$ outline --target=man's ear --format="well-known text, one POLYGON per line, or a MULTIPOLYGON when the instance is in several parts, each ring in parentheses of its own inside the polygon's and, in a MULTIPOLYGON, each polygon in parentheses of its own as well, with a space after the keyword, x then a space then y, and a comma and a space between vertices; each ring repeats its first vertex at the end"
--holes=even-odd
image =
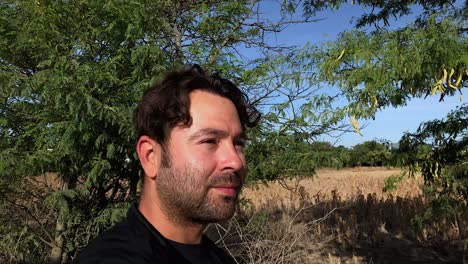
POLYGON ((150 179, 154 179, 157 175, 161 162, 161 158, 162 152, 161 145, 154 140, 149 137, 144 135, 140 137, 137 143, 136 150, 142 167, 145 173, 145 177, 149 177, 150 179))

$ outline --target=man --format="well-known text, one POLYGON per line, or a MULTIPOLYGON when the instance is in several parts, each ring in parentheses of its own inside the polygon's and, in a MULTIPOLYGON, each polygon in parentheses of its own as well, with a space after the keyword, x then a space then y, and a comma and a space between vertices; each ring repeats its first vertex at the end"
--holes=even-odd
POLYGON ((246 176, 246 160, 243 152, 246 140, 245 132, 247 128, 254 127, 258 122, 260 114, 249 102, 244 93, 233 83, 216 75, 206 75, 199 66, 195 65, 191 68, 175 71, 165 75, 164 79, 146 92, 136 110, 135 119, 138 140, 136 148, 144 174, 143 188, 139 203, 131 207, 125 220, 104 233, 89 245, 78 257, 75 263, 234 263, 233 259, 218 247, 204 235, 203 231, 207 224, 228 219, 233 216, 239 193, 246 176))

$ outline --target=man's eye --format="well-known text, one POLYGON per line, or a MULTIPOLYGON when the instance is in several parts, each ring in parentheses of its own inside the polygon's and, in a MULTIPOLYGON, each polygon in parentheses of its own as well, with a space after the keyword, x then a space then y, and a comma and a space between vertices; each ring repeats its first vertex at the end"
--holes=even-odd
POLYGON ((204 140, 200 143, 207 144, 216 144, 217 142, 217 140, 215 139, 208 139, 204 140))
POLYGON ((244 140, 237 140, 234 142, 235 146, 245 147, 246 143, 244 140))

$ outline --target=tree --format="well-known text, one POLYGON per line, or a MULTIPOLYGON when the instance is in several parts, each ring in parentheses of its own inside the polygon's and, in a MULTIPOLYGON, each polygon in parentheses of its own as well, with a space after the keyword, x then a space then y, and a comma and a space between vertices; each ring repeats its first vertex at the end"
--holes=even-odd
MULTIPOLYGON (((257 0, 143 1, 139 0, 125 1, 7 1, 0 2, 0 174, 1 218, 6 220, 0 229, 0 248, 9 249, 21 238, 22 246, 12 253, 8 250, 1 250, 9 259, 20 260, 26 256, 31 260, 43 261, 46 251, 52 263, 65 262, 73 258, 78 250, 94 236, 123 216, 126 207, 136 199, 140 175, 133 147, 132 110, 143 91, 173 65, 196 63, 212 68, 236 81, 265 114, 262 126, 248 134, 253 139, 247 154, 251 156, 251 170, 256 169, 260 179, 269 179, 301 172, 313 173, 315 156, 310 155, 310 143, 320 135, 334 131, 348 131, 348 126, 340 122, 346 116, 369 117, 380 107, 405 104, 407 96, 422 96, 433 87, 434 75, 438 73, 436 90, 451 95, 451 86, 466 87, 466 75, 459 69, 466 69, 466 43, 460 23, 467 14, 462 10, 448 8, 441 17, 429 16, 405 34, 379 31, 383 37, 373 47, 374 35, 365 33, 350 33, 324 49, 302 48, 272 45, 267 41, 268 37, 293 24, 313 21, 309 15, 297 21, 292 16, 301 3, 294 1, 282 1, 277 21, 262 14, 262 2, 257 0), (426 56, 420 60, 427 68, 410 67, 403 76, 401 65, 393 72, 394 62, 407 57, 397 56, 386 62, 387 50, 402 50, 416 54, 413 35, 421 38, 422 44, 434 58, 426 56), (334 105, 339 96, 321 90, 321 81, 340 85, 350 102, 348 108, 334 105), (50 172, 58 178, 58 187, 31 181, 50 172), (444 40, 444 49, 425 39, 438 30, 434 40, 444 40), (254 59, 242 53, 245 47, 258 55, 254 59), (286 166, 300 161, 302 171, 298 171, 286 166), (420 85, 410 89, 405 81, 414 84, 420 85), (401 34, 405 46, 396 41, 401 34)), ((317 8, 328 6, 328 1, 304 1, 317 4, 317 8)), ((408 56, 408 63, 418 62, 417 56, 408 56)))
POLYGON ((262 131, 262 137, 253 137, 251 144, 246 150, 246 155, 249 161, 249 175, 248 180, 251 182, 261 181, 266 182, 274 180, 282 180, 286 178, 295 177, 313 176, 316 168, 318 164, 313 152, 309 143, 302 138, 301 135, 293 134, 280 133, 273 131, 262 131))
MULTIPOLYGON (((2 141, 6 140, 7 144, 2 150, 2 176, 7 175, 21 179, 50 172, 56 173, 60 181, 60 188, 45 195, 46 204, 56 216, 54 224, 54 218, 43 218, 39 216, 30 224, 16 223, 18 227, 27 226, 28 230, 41 229, 50 230, 50 235, 38 238, 47 241, 39 247, 40 251, 50 246, 50 262, 61 262, 62 253, 74 252, 82 240, 90 239, 91 232, 76 239, 67 241, 78 229, 101 228, 91 223, 105 208, 114 207, 113 203, 127 201, 126 191, 130 191, 130 197, 136 193, 138 173, 134 163, 125 163, 126 158, 134 159, 131 151, 132 145, 131 113, 137 93, 144 87, 146 74, 156 73, 155 69, 141 70, 159 61, 149 56, 146 61, 137 60, 137 56, 143 52, 145 47, 132 47, 136 41, 136 24, 145 22, 138 19, 138 6, 134 3, 118 5, 109 4, 104 6, 90 2, 52 3, 40 2, 14 2, 1 4, 2 26, 0 55, 2 87, 1 98, 2 141)), ((29 200, 19 196, 19 201, 12 200, 11 204, 25 203, 29 206, 33 206, 29 200)), ((29 186, 26 178, 23 182, 23 190, 29 186)))
POLYGON ((328 142, 321 142, 317 141, 312 143, 309 150, 314 157, 316 161, 317 167, 328 168, 342 168, 347 166, 350 161, 351 157, 351 151, 347 148, 343 146, 339 146, 337 147, 328 142))
MULTIPOLYGON (((340 94, 350 102, 343 107, 357 131, 357 118, 373 118, 378 110, 390 106, 398 107, 406 104, 413 98, 439 94, 441 102, 444 97, 462 93, 462 89, 467 87, 468 73, 468 62, 466 34, 467 2, 459 3, 451 0, 431 1, 422 0, 414 1, 381 1, 359 0, 353 2, 371 10, 357 19, 356 28, 351 30, 342 32, 336 40, 319 47, 315 46, 319 79, 340 89, 340 94), (412 23, 396 29, 390 27, 392 22, 405 15, 413 14, 416 6, 423 10, 412 23)), ((304 1, 305 16, 311 16, 326 8, 338 8, 347 1, 304 1)))
MULTIPOLYGON (((320 105, 320 111, 327 112, 331 108, 317 91, 310 89, 310 82, 301 80, 305 54, 294 47, 281 47, 269 45, 265 38, 291 24, 309 22, 309 19, 293 20, 290 15, 295 9, 293 5, 282 5, 276 21, 261 15, 261 4, 258 0, 234 1, 90 1, 86 0, 66 1, 9 1, 0 2, 0 182, 2 202, 0 209, 5 225, 0 228, 0 247, 4 258, 20 261, 28 256, 29 260, 41 262, 47 253, 50 263, 65 262, 73 258, 81 247, 97 234, 117 221, 124 215, 125 208, 136 199, 140 177, 134 147, 133 130, 131 122, 133 108, 144 90, 173 65, 196 63, 212 68, 234 80, 244 89, 259 108, 269 111, 262 126, 267 131, 279 129, 275 142, 298 135, 302 138, 310 138, 334 129, 340 119, 321 117, 310 110, 312 105, 320 105), (240 50, 248 46, 259 55, 255 58, 244 57, 240 50), (45 179, 51 175, 59 179, 55 185, 45 184, 45 180, 35 181, 38 175, 45 179), (296 102, 309 98, 309 107, 303 110, 296 102), (15 251, 8 250, 18 240, 25 242, 15 251)), ((268 134, 251 132, 253 142, 260 144, 269 140, 268 134)), ((301 154, 291 151, 291 160, 297 160, 301 154)), ((275 172, 271 177, 277 177, 280 173, 275 172)))
POLYGON ((351 152, 351 166, 383 166, 387 165, 391 158, 391 152, 387 150, 387 148, 382 144, 374 140, 372 141, 366 141, 360 144, 354 146, 351 152))
MULTIPOLYGON (((468 159, 467 153, 468 147, 468 105, 465 104, 448 114, 446 119, 425 122, 420 125, 415 133, 406 132, 400 141, 399 152, 404 155, 400 155, 403 164, 410 167, 410 172, 413 176, 417 171, 421 171, 426 183, 431 184, 440 179, 442 172, 445 168, 450 166, 461 165, 465 166, 468 159)), ((464 176, 464 172, 459 175, 464 176)))
POLYGON ((468 104, 463 104, 462 106, 449 113, 445 119, 438 120, 438 119, 422 123, 414 133, 405 133, 400 142, 399 156, 402 164, 410 175, 421 173, 425 180, 424 192, 431 203, 431 208, 422 217, 418 218, 416 222, 420 225, 425 221, 436 219, 441 216, 449 216, 457 221, 457 217, 465 217, 468 212, 466 205, 468 198, 468 104))
MULTIPOLYGON (((396 107, 406 105, 413 98, 423 98, 438 94, 442 102, 446 96, 462 95, 462 91, 467 88, 468 72, 468 50, 466 21, 468 14, 468 1, 443 0, 387 1, 357 0, 352 2, 360 5, 370 11, 358 18, 355 29, 341 33, 338 38, 325 46, 315 47, 319 70, 319 79, 338 88, 341 96, 346 98, 349 103, 344 106, 353 126, 359 132, 357 119, 374 118, 377 111, 390 106, 396 107), (406 15, 416 15, 414 21, 399 28, 391 27, 391 23, 406 15), (414 10, 423 10, 418 14, 414 14, 414 10)), ((412 172, 419 171, 425 176, 424 193, 433 206, 422 216, 413 220, 420 228, 424 221, 438 219, 439 215, 455 219, 456 226, 458 217, 466 217, 466 153, 467 149, 466 134, 466 105, 449 114, 446 120, 435 120, 421 124, 417 132, 406 134, 400 142, 400 162, 412 172)), ((338 8, 347 1, 304 1, 304 10, 306 17, 326 8, 338 8)), ((391 184, 403 178, 398 176, 386 182, 391 184)))

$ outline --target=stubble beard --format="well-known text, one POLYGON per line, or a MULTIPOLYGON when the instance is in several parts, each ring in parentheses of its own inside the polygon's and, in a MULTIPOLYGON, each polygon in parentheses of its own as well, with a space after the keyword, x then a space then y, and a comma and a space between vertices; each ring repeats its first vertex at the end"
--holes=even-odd
POLYGON ((242 186, 242 177, 235 173, 231 173, 212 176, 205 183, 206 175, 202 170, 187 166, 181 170, 171 167, 163 167, 160 169, 156 180, 157 184, 156 187, 161 203, 170 219, 183 225, 192 224, 200 224, 204 225, 229 219, 234 215, 239 193, 242 186), (235 197, 224 196, 211 189, 213 186, 230 183, 238 186, 235 197))

